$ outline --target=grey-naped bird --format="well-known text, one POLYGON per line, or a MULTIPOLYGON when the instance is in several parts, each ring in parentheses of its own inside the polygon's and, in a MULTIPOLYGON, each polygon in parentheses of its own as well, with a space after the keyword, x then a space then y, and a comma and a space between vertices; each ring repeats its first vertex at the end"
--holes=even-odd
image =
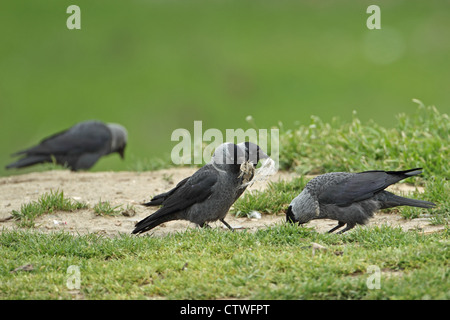
MULTIPOLYGON (((162 223, 174 220, 188 220, 202 227, 207 226, 207 223, 219 220, 231 230, 234 230, 224 219, 229 209, 246 187, 243 183, 243 173, 241 170, 241 165, 249 160, 245 152, 241 147, 231 143, 224 143, 217 148, 214 153, 210 162, 205 165, 197 171, 191 176, 184 179, 178 183, 176 187, 169 191, 154 197, 150 202, 143 204, 147 206, 163 205, 162 207, 154 213, 137 223, 132 233, 142 233, 150 230, 162 223)), ((266 153, 261 153, 261 157, 267 157, 266 153)))
POLYGON ((74 171, 91 168, 101 157, 116 152, 124 159, 124 152, 127 142, 127 132, 125 128, 119 124, 111 123, 106 124, 99 121, 90 120, 79 123, 68 129, 46 138, 37 145, 22 151, 16 152, 13 156, 23 155, 23 157, 15 162, 6 166, 7 169, 28 167, 36 164, 56 161, 56 163, 67 167, 74 171))
POLYGON ((436 205, 431 202, 400 197, 383 189, 403 179, 420 174, 422 167, 403 171, 368 171, 357 173, 338 172, 328 173, 315 177, 307 183, 304 189, 297 197, 293 199, 286 213, 287 222, 304 224, 314 219, 332 219, 338 221, 338 225, 327 232, 331 232, 347 225, 340 233, 350 230, 357 224, 364 225, 378 210, 400 206, 409 206, 425 208, 430 208, 436 205))
MULTIPOLYGON (((236 145, 245 152, 245 161, 249 161, 253 165, 253 169, 255 169, 260 159, 268 159, 270 157, 257 145, 253 143, 249 142, 243 142, 236 145)), ((166 198, 174 193, 175 191, 186 183, 190 177, 186 177, 186 178, 180 181, 174 188, 169 191, 155 196, 148 202, 142 205, 149 206, 156 206, 161 205, 166 198)), ((236 201, 248 186, 248 182, 252 180, 254 176, 255 170, 249 170, 249 172, 240 175, 240 186, 237 190, 236 195, 236 201)))

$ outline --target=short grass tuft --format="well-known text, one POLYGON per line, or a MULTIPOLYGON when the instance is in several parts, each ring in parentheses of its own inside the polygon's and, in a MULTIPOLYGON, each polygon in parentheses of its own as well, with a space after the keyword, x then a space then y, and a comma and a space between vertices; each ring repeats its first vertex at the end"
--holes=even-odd
POLYGON ((22 227, 35 227, 35 218, 42 215, 47 213, 51 213, 55 211, 74 211, 88 208, 88 205, 86 203, 75 201, 71 199, 64 197, 64 192, 58 190, 56 191, 50 191, 49 193, 45 193, 36 201, 22 205, 20 211, 14 210, 12 211, 12 215, 14 219, 18 221, 18 225, 22 227))
POLYGON ((101 216, 116 216, 120 214, 122 206, 120 205, 114 206, 113 207, 109 201, 102 201, 100 200, 93 208, 95 214, 101 216))

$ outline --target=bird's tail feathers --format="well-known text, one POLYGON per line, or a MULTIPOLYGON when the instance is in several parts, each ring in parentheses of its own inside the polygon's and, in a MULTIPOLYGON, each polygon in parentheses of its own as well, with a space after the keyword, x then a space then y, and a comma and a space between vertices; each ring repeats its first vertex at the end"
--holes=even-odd
POLYGON ((40 163, 49 162, 53 161, 52 160, 48 155, 34 155, 32 156, 26 157, 19 160, 6 166, 6 169, 17 168, 21 168, 26 167, 40 163))
POLYGON ((148 202, 144 203, 141 204, 144 206, 150 207, 151 206, 156 206, 161 205, 164 199, 162 198, 156 198, 156 197, 152 199, 148 202))
POLYGON ((140 221, 135 225, 135 229, 132 232, 132 234, 142 233, 148 231, 165 222, 166 222, 178 219, 177 218, 175 213, 170 213, 164 212, 163 208, 162 208, 151 215, 140 221))
POLYGON ((414 169, 410 169, 402 172, 407 176, 413 176, 418 175, 422 173, 422 168, 416 168, 414 169))
POLYGON ((153 197, 149 202, 145 203, 144 203, 141 205, 148 206, 157 206, 162 204, 166 198, 174 191, 172 189, 171 191, 160 194, 153 197))
POLYGON ((393 194, 385 191, 384 193, 386 197, 383 201, 383 205, 381 209, 394 207, 399 206, 408 206, 424 208, 431 208, 436 206, 436 204, 432 202, 421 200, 412 199, 399 196, 393 194))
POLYGON ((422 168, 413 168, 415 169, 410 169, 402 171, 386 171, 386 173, 399 175, 403 175, 404 177, 405 178, 421 174, 422 172, 422 168))
POLYGON ((12 157, 14 157, 25 154, 28 152, 28 149, 23 149, 25 150, 18 151, 10 155, 12 157))

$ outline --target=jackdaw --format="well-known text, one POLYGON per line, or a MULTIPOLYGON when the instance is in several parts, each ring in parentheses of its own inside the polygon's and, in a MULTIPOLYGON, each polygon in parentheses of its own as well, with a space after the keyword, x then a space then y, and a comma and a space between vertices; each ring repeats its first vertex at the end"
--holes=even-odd
MULTIPOLYGON (((154 197, 150 202, 143 204, 147 206, 162 205, 162 207, 154 213, 136 224, 133 234, 146 232, 162 223, 174 220, 188 220, 202 227, 207 226, 207 222, 211 222, 219 220, 231 230, 234 230, 224 219, 229 209, 243 191, 245 180, 244 176, 247 172, 243 167, 249 163, 249 158, 241 147, 231 143, 224 143, 216 149, 210 161, 191 176, 184 179, 178 183, 176 187, 169 191, 154 197)), ((261 151, 260 158, 268 156, 261 151)))
POLYGON ((338 225, 327 232, 331 233, 347 224, 340 233, 350 230, 357 224, 364 225, 373 215, 377 210, 399 206, 409 206, 425 208, 430 208, 436 205, 431 202, 400 197, 383 189, 403 179, 420 174, 422 167, 403 171, 382 171, 376 170, 357 173, 338 172, 328 173, 315 177, 307 183, 304 189, 297 197, 293 199, 286 213, 287 222, 302 224, 314 219, 332 219, 338 221, 338 225))
MULTIPOLYGON (((255 169, 260 159, 268 159, 269 157, 259 146, 251 142, 244 142, 237 145, 241 150, 245 152, 245 161, 246 161, 252 164, 253 168, 249 168, 244 172, 243 170, 239 177, 240 182, 239 187, 236 192, 235 201, 239 198, 246 189, 248 187, 249 183, 254 177, 255 169)), ((148 202, 142 205, 149 206, 156 206, 161 205, 166 198, 174 193, 175 191, 186 183, 190 177, 186 177, 186 178, 180 181, 174 188, 169 191, 155 196, 148 202)))
POLYGON ((58 164, 66 166, 73 171, 90 168, 98 161, 100 157, 116 152, 124 159, 124 152, 127 142, 127 131, 123 126, 113 123, 104 123, 92 120, 81 122, 66 130, 55 134, 43 140, 37 145, 22 151, 17 152, 12 156, 24 155, 21 159, 6 166, 7 169, 14 168, 22 168, 41 163, 51 162, 55 161, 58 164))

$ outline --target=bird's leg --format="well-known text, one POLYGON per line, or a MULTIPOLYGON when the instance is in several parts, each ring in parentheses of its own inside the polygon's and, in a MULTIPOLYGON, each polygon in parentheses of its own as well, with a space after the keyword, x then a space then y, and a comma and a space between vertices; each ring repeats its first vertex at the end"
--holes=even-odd
POLYGON ((328 231, 328 233, 331 233, 345 225, 345 222, 339 221, 337 226, 328 231))
POLYGON ((229 225, 224 219, 220 219, 221 222, 232 231, 234 231, 234 228, 229 225))
POLYGON ((347 223, 347 226, 342 230, 337 233, 341 234, 355 227, 356 223, 347 223))

